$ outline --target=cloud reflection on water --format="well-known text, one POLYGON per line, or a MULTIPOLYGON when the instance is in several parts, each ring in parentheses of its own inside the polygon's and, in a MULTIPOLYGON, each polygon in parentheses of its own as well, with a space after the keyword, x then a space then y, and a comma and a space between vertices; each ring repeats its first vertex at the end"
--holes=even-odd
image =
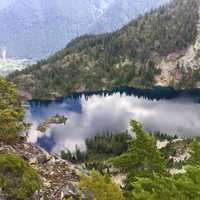
POLYGON ((150 100, 133 96, 120 95, 119 92, 110 96, 103 97, 105 96, 96 95, 89 97, 86 101, 84 97, 79 99, 67 100, 61 103, 53 102, 45 106, 32 106, 27 114, 27 120, 32 122, 33 126, 30 132, 29 137, 31 142, 37 142, 38 138, 40 138, 40 144, 44 147, 46 146, 42 144, 42 139, 54 140, 53 143, 49 141, 49 144, 54 144, 50 149, 54 152, 60 152, 61 149, 75 149, 76 144, 83 148, 85 147, 84 142, 85 139, 99 133, 108 131, 113 132, 124 130, 128 128, 130 119, 135 119, 143 123, 147 130, 156 131, 160 131, 164 133, 175 134, 183 136, 200 136, 200 104, 196 103, 191 98, 183 98, 167 100, 162 100, 158 101, 154 100, 150 100), (49 117, 56 114, 66 115, 70 120, 64 125, 58 125, 60 126, 53 125, 51 129, 45 133, 45 137, 35 129, 39 123, 49 117))

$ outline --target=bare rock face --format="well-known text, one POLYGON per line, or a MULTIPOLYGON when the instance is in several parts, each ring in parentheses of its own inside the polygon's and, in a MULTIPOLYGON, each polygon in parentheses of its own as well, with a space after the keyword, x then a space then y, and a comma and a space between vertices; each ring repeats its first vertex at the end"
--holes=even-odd
MULTIPOLYGON (((182 51, 171 53, 168 57, 161 60, 157 67, 161 69, 162 69, 162 71, 161 75, 157 76, 156 79, 157 84, 163 86, 168 86, 173 80, 175 76, 175 81, 179 81, 181 74, 178 73, 176 69, 176 65, 183 66, 186 70, 188 66, 189 67, 194 70, 198 70, 200 67, 200 17, 197 24, 197 35, 194 43, 193 43, 186 49, 182 51)), ((199 1, 198 11, 199 17, 200 15, 200 3, 199 1)), ((196 88, 200 88, 200 81, 196 84, 196 88)))
MULTIPOLYGON (((12 144, 7 144, 0 140, 0 153, 14 153, 19 155, 27 161, 38 173, 40 175, 43 182, 43 187, 39 192, 34 195, 33 200, 61 200, 65 198, 71 197, 76 200, 79 196, 80 192, 78 185, 79 179, 77 168, 76 171, 70 162, 62 160, 58 157, 51 155, 36 145, 30 143, 24 142, 12 144)), ((0 190, 0 200, 4 200, 2 195, 0 190)))
POLYGON ((41 124, 38 126, 37 130, 41 132, 46 132, 46 131, 50 126, 52 124, 66 124, 67 118, 67 117, 56 114, 55 116, 52 116, 46 120, 41 124))

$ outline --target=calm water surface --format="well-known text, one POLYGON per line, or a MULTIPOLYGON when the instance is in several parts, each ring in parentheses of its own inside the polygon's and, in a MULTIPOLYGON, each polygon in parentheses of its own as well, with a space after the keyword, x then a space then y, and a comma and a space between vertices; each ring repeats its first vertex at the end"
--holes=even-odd
POLYGON ((33 101, 29 102, 29 108, 27 112, 27 120, 33 124, 33 126, 29 134, 29 140, 32 142, 37 143, 50 152, 58 153, 63 149, 68 149, 73 150, 77 144, 80 148, 85 148, 84 141, 87 138, 99 133, 108 132, 115 132, 129 129, 129 123, 130 119, 135 119, 143 123, 146 130, 153 131, 159 131, 173 135, 175 134, 181 136, 200 136, 200 97, 199 92, 186 92, 166 91, 162 93, 158 91, 127 91, 120 90, 112 93, 101 93, 86 95, 79 95, 72 97, 66 97, 60 100, 54 101, 33 101), (41 133, 37 131, 37 127, 42 121, 55 114, 65 115, 69 119, 66 125, 52 125, 50 129, 45 133, 41 133))

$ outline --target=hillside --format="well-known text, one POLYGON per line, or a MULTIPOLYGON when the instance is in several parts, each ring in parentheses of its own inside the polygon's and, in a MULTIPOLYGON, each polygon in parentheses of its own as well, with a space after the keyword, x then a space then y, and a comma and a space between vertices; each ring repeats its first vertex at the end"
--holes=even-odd
POLYGON ((9 57, 22 58, 42 58, 51 54, 64 47, 72 39, 85 33, 99 33, 99 27, 105 26, 105 31, 107 32, 115 30, 127 23, 134 18, 143 13, 164 3, 170 0, 153 0, 151 5, 148 0, 145 0, 139 3, 134 1, 129 2, 128 0, 122 1, 126 3, 126 7, 119 9, 115 6, 122 4, 114 0, 77 0, 75 5, 74 0, 56 0, 52 1, 46 0, 0 0, 0 24, 1 28, 0 37, 0 48, 6 48, 9 57), (111 16, 114 12, 118 17, 113 21, 111 16), (100 20, 103 16, 104 20, 100 20))
POLYGON ((88 90, 96 90, 121 86, 126 85, 136 87, 151 87, 158 84, 168 86, 168 85, 176 87, 185 88, 198 87, 200 78, 200 69, 197 62, 192 62, 199 57, 198 43, 200 34, 198 26, 199 22, 199 1, 195 0, 174 0, 172 3, 138 18, 116 32, 98 35, 88 35, 80 37, 71 42, 62 50, 45 60, 43 60, 28 69, 12 74, 9 79, 16 83, 21 90, 31 95, 32 98, 53 98, 65 95, 70 92, 88 90))

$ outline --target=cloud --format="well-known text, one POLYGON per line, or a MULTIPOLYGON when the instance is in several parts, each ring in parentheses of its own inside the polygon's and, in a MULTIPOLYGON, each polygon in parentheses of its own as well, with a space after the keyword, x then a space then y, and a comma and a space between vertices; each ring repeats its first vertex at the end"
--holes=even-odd
POLYGON ((146 130, 156 131, 160 131, 164 133, 175 134, 182 136, 197 136, 200 132, 200 104, 196 103, 191 99, 180 98, 180 99, 154 101, 146 99, 123 95, 117 93, 110 96, 105 97, 97 95, 92 96, 87 101, 84 97, 71 101, 67 100, 62 103, 54 102, 46 106, 32 106, 27 119, 33 123, 33 127, 30 132, 30 140, 35 143, 37 139, 42 136, 35 130, 38 124, 43 120, 54 114, 59 114, 67 116, 69 119, 66 125, 53 126, 44 136, 53 136, 55 143, 52 151, 57 153, 64 149, 74 150, 77 143, 77 145, 84 149, 84 140, 87 138, 106 131, 115 132, 124 130, 128 128, 130 119, 135 119, 143 123, 146 130), (77 104, 80 107, 77 113, 77 104))

